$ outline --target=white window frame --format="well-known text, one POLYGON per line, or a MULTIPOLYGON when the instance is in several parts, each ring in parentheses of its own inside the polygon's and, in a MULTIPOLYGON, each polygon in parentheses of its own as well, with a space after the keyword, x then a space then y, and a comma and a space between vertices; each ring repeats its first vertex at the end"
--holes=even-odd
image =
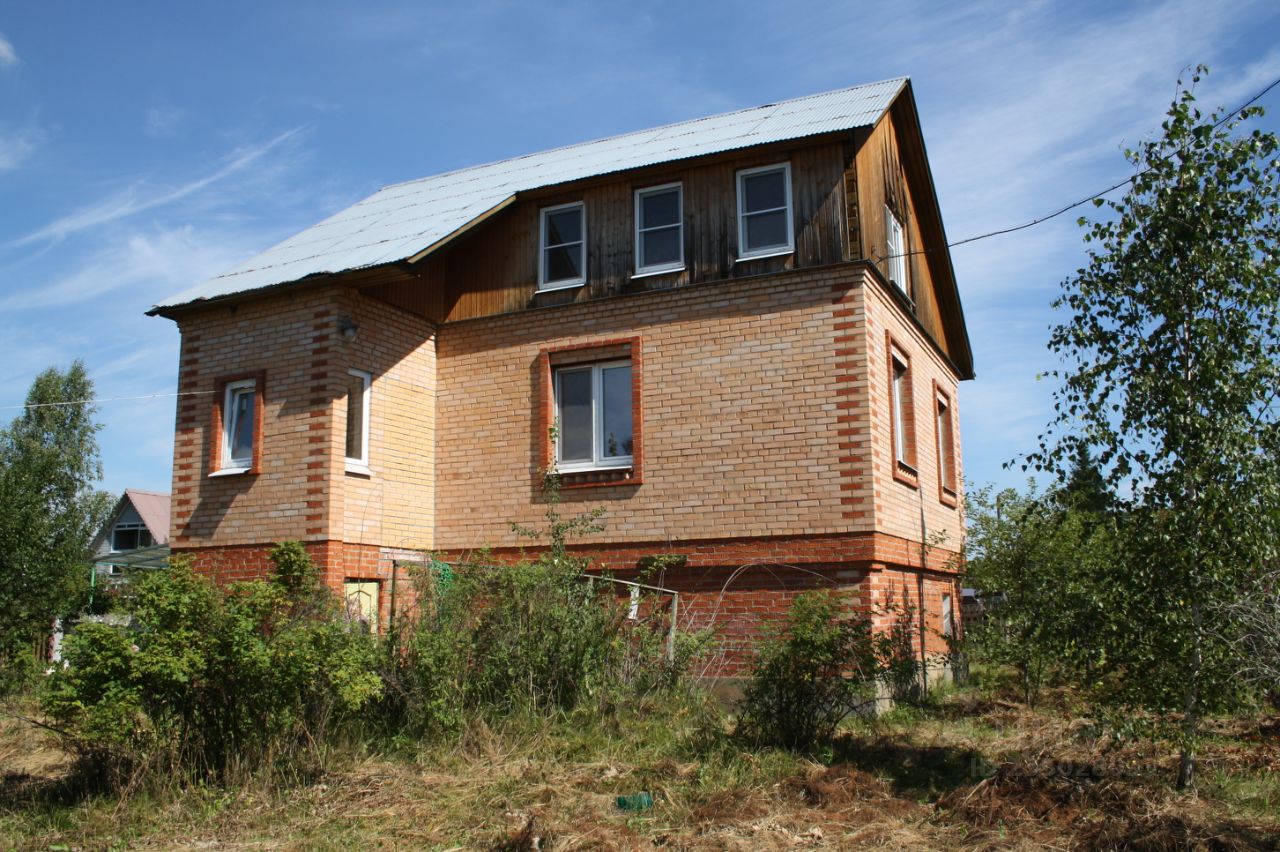
MULTIPOLYGON (((362 380, 362 390, 360 403, 362 408, 361 427, 361 445, 362 455, 358 457, 345 456, 345 465, 348 472, 367 474, 371 473, 369 466, 370 451, 369 444, 370 429, 372 376, 370 372, 352 368, 347 371, 348 375, 362 380)), ((353 403, 349 396, 347 403, 349 407, 353 403)))
POLYGON ((756 259, 790 254, 794 252, 794 214, 790 165, 789 161, 765 166, 739 170, 736 177, 738 232, 738 260, 756 259), (744 209, 745 199, 744 182, 747 177, 780 170, 784 174, 785 207, 754 211, 749 214, 744 209), (749 215, 777 212, 784 209, 785 215, 787 239, 785 247, 776 245, 753 250, 746 249, 746 220, 749 215))
POLYGON ((903 224, 888 205, 885 205, 886 237, 886 252, 888 264, 888 279, 910 299, 911 295, 906 253, 906 239, 903 224))
MULTIPOLYGON (((591 461, 561 462, 561 436, 558 428, 554 450, 554 462, 556 471, 562 473, 589 471, 628 469, 634 466, 634 455, 616 456, 603 456, 603 449, 605 442, 603 432, 604 426, 602 412, 603 388, 603 371, 608 368, 626 366, 634 370, 634 363, 628 358, 587 364, 567 365, 554 368, 554 405, 557 425, 563 421, 560 414, 561 376, 566 373, 590 371, 592 392, 592 457, 591 461)), ((634 442, 635 411, 633 406, 632 413, 632 433, 634 442)), ((631 380, 634 387, 634 371, 631 380)))
POLYGON ((906 437, 907 428, 905 418, 907 401, 903 398, 909 391, 908 373, 910 369, 909 364, 892 355, 891 359, 893 400, 894 438, 895 445, 894 450, 896 463, 910 467, 906 437))
POLYGON ((538 291, 548 291, 571 288, 584 285, 587 279, 587 224, 585 214, 585 206, 583 202, 573 202, 540 209, 539 259, 538 264, 538 291), (546 256, 549 249, 579 244, 582 252, 582 274, 579 278, 547 282, 546 256), (554 246, 547 246, 547 221, 549 214, 577 208, 581 217, 581 239, 575 242, 559 243, 554 246))
POLYGON ((115 553, 123 552, 127 550, 134 550, 154 545, 154 540, 149 529, 144 522, 121 522, 114 525, 111 530, 110 541, 110 552, 115 553), (141 533, 145 533, 151 540, 149 544, 135 544, 135 548, 117 548, 116 533, 122 531, 130 531, 140 534, 134 537, 137 542, 141 537, 141 533))
POLYGON ((938 463, 940 486, 947 492, 955 494, 957 480, 955 468, 954 437, 954 422, 950 400, 941 393, 935 393, 935 424, 939 456, 938 463))
POLYGON ((634 194, 635 248, 635 258, 636 276, 647 275, 684 270, 684 231, 683 190, 681 181, 636 190, 634 194), (679 249, 679 256, 677 260, 664 264, 643 266, 642 238, 645 233, 670 229, 675 228, 677 232, 677 242, 679 249), (663 225, 647 227, 642 227, 642 202, 645 196, 664 194, 675 191, 677 202, 677 222, 673 225, 663 225))
POLYGON ((943 593, 941 596, 941 608, 942 634, 944 638, 953 638, 955 635, 954 599, 951 593, 943 593))
POLYGON ((234 433, 236 408, 233 403, 237 396, 246 392, 252 396, 256 396, 256 379, 244 379, 227 383, 224 393, 223 408, 223 426, 221 464, 218 474, 232 474, 248 472, 252 468, 254 452, 257 450, 256 443, 259 437, 256 433, 256 420, 261 414, 258 410, 258 399, 253 399, 253 439, 251 443, 249 457, 238 459, 232 457, 232 437, 234 433))

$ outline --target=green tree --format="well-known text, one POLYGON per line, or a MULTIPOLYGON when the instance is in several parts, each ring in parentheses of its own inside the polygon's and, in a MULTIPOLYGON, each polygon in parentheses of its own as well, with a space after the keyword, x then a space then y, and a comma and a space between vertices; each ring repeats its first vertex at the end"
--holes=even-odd
POLYGON ((1212 638, 1224 632, 1209 621, 1225 611, 1217 600, 1238 587, 1238 576, 1274 557, 1279 479, 1275 397, 1280 384, 1280 313, 1280 165, 1275 134, 1241 131, 1240 125, 1262 111, 1254 106, 1234 114, 1202 116, 1192 90, 1204 71, 1202 67, 1171 104, 1160 136, 1125 154, 1137 172, 1122 200, 1094 202, 1109 213, 1099 221, 1080 220, 1090 246, 1088 264, 1067 281, 1055 306, 1071 312, 1071 318, 1052 330, 1049 348, 1063 359, 1054 419, 1029 462, 1063 476, 1082 445, 1094 447, 1108 483, 1129 496, 1120 503, 1126 527, 1124 564, 1107 578, 1115 590, 1107 620, 1117 630, 1107 654, 1121 701, 1182 714, 1179 787, 1194 783, 1194 746, 1202 713, 1230 706, 1239 697, 1230 667, 1222 664, 1230 649, 1212 638))
POLYGON ((965 508, 967 520, 965 583, 984 594, 987 616, 970 628, 966 641, 981 660, 1012 667, 1018 672, 1025 702, 1034 703, 1044 680, 1054 675, 1088 680, 1101 661, 1098 612, 1107 610, 1107 585, 1100 580, 1110 571, 1115 559, 1115 530, 1105 513, 1080 506, 1106 505, 1106 490, 1063 488, 1045 495, 1037 493, 1033 484, 1025 495, 1008 488, 994 495, 990 488, 973 489, 966 496, 965 508))
POLYGON ((55 616, 66 615, 79 598, 77 590, 87 579, 90 542, 110 511, 111 497, 92 488, 101 475, 96 434, 100 427, 94 420, 95 407, 80 402, 93 398, 93 385, 82 362, 76 361, 65 372, 50 367, 35 378, 26 399, 27 408, 5 429, 0 430, 0 689, 24 669, 34 641, 49 629, 55 616))

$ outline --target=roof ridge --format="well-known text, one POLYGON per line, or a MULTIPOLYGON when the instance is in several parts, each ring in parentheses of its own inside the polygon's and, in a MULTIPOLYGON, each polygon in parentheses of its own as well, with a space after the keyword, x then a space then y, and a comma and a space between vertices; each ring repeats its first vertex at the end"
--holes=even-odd
POLYGON ((553 147, 530 153, 489 161, 434 174, 383 185, 374 195, 396 188, 433 180, 501 164, 518 161, 590 145, 595 145, 643 133, 655 133, 679 126, 693 124, 758 110, 790 104, 895 82, 909 82, 909 75, 901 75, 880 80, 782 100, 669 123, 553 147))

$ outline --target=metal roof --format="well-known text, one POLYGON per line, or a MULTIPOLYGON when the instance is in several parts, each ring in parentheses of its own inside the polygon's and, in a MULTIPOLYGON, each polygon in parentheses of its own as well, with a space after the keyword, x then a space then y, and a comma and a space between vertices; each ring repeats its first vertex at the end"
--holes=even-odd
POLYGON ((144 521, 156 544, 168 544, 170 512, 170 494, 145 491, 137 489, 126 489, 125 494, 144 521))
POLYGON ((439 243, 485 213, 510 201, 517 193, 581 179, 703 155, 872 125, 883 115, 908 81, 902 77, 573 145, 389 186, 221 275, 163 301, 154 310, 290 283, 315 274, 335 273, 406 260, 439 243))

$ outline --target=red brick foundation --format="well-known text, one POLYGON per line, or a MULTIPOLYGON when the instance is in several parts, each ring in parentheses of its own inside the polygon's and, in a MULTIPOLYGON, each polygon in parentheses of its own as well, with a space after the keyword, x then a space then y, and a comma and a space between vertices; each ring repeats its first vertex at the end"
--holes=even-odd
MULTIPOLYGON (((953 613, 958 623, 960 593, 954 553, 935 548, 923 555, 918 544, 879 533, 583 546, 570 549, 591 560, 591 568, 624 580, 637 580, 680 593, 678 625, 680 631, 715 630, 715 650, 700 673, 711 677, 741 675, 767 625, 785 616, 795 596, 812 589, 832 589, 847 593, 853 611, 869 615, 877 629, 888 629, 895 617, 912 617, 915 645, 931 656, 946 653, 941 620, 942 594, 951 593, 953 613), (642 559, 664 552, 681 557, 682 564, 656 571, 644 571, 642 559)), ((347 580, 379 581, 379 610, 384 627, 393 616, 392 597, 397 617, 411 616, 414 605, 413 581, 404 563, 422 561, 423 553, 336 541, 305 543, 327 586, 339 592, 347 580)), ((270 544, 182 549, 197 571, 222 584, 264 577, 271 572, 270 544)), ((504 562, 535 555, 537 549, 506 548, 489 551, 490 557, 504 562)), ((469 551, 434 554, 444 562, 466 561, 469 551)), ((619 585, 618 595, 628 594, 629 588, 619 585)), ((664 598, 653 605, 668 607, 664 598)))

